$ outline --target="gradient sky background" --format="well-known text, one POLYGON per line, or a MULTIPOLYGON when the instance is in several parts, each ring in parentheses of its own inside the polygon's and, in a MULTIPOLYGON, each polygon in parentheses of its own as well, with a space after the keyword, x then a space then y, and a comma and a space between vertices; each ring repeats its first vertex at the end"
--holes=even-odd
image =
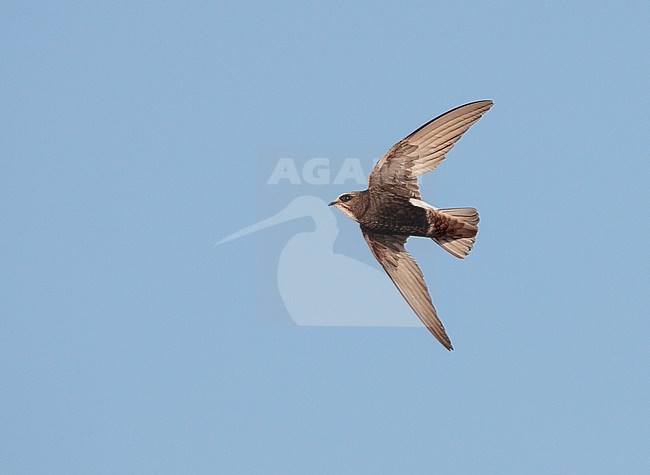
MULTIPOLYGON (((169 473, 260 472, 637 473, 650 471, 650 259, 648 134, 650 125, 648 2, 420 2, 385 7, 351 1, 338 4, 255 3, 226 6, 206 2, 4 3, 0 6, 0 120, 0 271, 0 471, 4 473, 169 473), (423 240, 410 247, 422 265, 457 351, 447 353, 424 328, 326 328, 259 324, 255 302, 259 270, 255 244, 268 235, 285 240, 310 223, 305 220, 216 249, 213 242, 260 219, 256 206, 256 158, 266 150, 362 149, 375 156, 428 119, 462 103, 489 98, 496 103, 423 186, 426 199, 440 205, 474 204, 481 212, 481 230, 473 256, 461 264, 423 240)), ((338 225, 351 242, 337 242, 336 249, 367 254, 354 224, 339 213, 338 225)))

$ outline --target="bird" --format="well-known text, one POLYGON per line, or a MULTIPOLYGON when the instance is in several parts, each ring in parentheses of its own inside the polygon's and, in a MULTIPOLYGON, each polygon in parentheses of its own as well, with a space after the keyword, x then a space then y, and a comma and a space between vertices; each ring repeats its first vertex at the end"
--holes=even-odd
POLYGON ((436 168, 464 133, 492 107, 493 101, 483 100, 464 104, 442 114, 426 123, 393 145, 378 161, 370 173, 367 190, 345 192, 329 203, 359 224, 363 236, 373 255, 383 268, 404 298, 425 326, 448 351, 453 350, 452 343, 435 309, 421 270, 414 259, 405 248, 406 241, 410 236, 430 238, 456 258, 465 258, 473 247, 478 230, 479 212, 473 207, 447 208, 438 208, 422 200, 418 183, 419 176, 436 168))

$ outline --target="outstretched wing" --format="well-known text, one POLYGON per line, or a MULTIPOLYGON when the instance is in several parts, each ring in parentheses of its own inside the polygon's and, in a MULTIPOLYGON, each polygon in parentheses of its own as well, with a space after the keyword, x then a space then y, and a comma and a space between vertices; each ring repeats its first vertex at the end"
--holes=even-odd
POLYGON ((369 177, 369 187, 381 188, 396 194, 416 198, 420 198, 417 180, 418 176, 433 169, 444 159, 446 154, 467 129, 479 119, 493 105, 492 101, 486 100, 462 105, 443 114, 425 124, 390 148, 374 167, 369 177))
POLYGON ((405 250, 404 244, 409 236, 400 236, 377 234, 362 229, 362 233, 374 256, 382 266, 405 299, 432 334, 449 350, 453 349, 451 342, 441 322, 438 318, 422 274, 417 264, 410 254, 405 250))

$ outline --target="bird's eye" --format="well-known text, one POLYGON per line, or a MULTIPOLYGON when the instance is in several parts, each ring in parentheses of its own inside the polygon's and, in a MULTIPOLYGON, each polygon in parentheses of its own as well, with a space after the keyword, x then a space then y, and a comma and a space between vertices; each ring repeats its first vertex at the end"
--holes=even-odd
POLYGON ((340 197, 340 201, 345 202, 347 202, 351 200, 352 198, 352 196, 348 194, 345 194, 340 197))

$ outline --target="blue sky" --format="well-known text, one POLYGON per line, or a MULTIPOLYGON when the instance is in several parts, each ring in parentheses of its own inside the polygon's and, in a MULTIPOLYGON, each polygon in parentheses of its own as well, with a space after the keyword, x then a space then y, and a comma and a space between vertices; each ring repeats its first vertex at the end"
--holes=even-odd
MULTIPOLYGON (((648 43, 649 6, 643 2, 422 2, 387 6, 356 2, 334 4, 165 2, 104 4, 4 2, 0 8, 1 99, 0 250, 0 470, 4 473, 247 473, 256 472, 641 473, 650 469, 649 257, 648 124, 650 119, 648 43), (439 206, 476 205, 482 217, 476 248, 465 262, 456 261, 425 239, 408 243, 420 263, 456 351, 447 353, 424 328, 320 327, 292 325, 274 292, 275 258, 291 237, 311 229, 309 219, 298 219, 215 248, 214 242, 283 208, 293 190, 275 199, 258 176, 281 153, 304 157, 361 158, 366 167, 398 139, 445 110, 481 98, 496 104, 466 135, 441 166, 422 181, 423 197, 439 206)), ((375 266, 353 222, 339 213, 335 251, 375 266)), ((294 192, 326 196, 346 189, 334 187, 294 192)), ((350 281, 350 288, 373 295, 364 282, 350 281)))

